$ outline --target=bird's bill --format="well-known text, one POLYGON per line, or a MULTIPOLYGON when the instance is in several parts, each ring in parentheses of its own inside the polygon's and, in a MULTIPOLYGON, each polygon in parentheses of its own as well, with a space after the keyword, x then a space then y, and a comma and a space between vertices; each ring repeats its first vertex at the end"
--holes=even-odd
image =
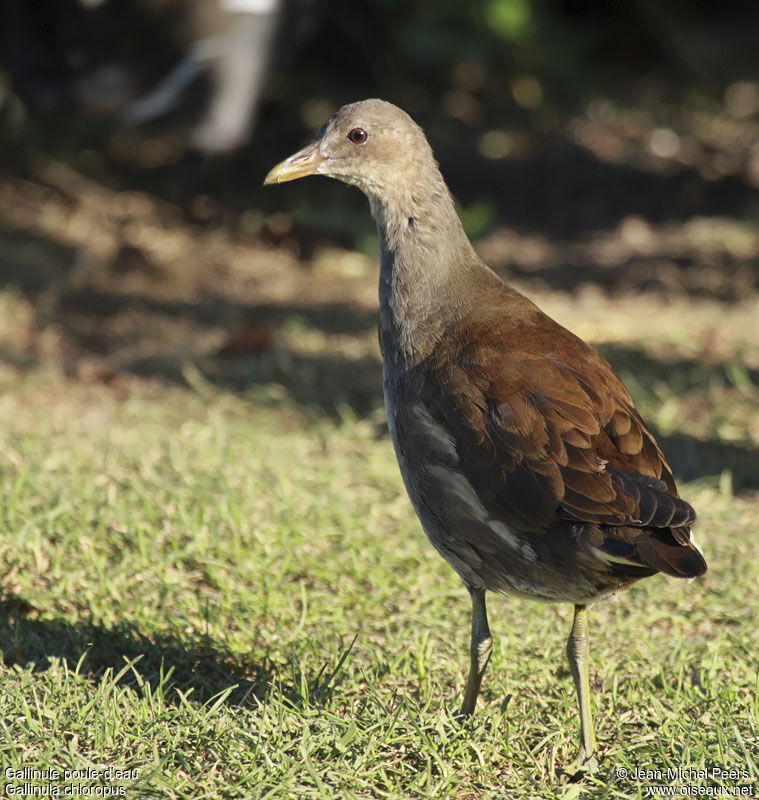
POLYGON ((312 143, 289 157, 278 164, 269 172, 264 180, 265 185, 290 181, 316 174, 320 165, 326 160, 319 152, 317 143, 312 143))

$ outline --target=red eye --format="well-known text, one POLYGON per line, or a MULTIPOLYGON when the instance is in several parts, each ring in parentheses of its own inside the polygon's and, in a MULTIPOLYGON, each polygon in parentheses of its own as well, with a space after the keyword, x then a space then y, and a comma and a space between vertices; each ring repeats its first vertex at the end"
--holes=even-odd
POLYGON ((367 138, 367 134, 365 130, 361 128, 353 128, 349 133, 347 138, 354 144, 361 144, 365 142, 367 138))

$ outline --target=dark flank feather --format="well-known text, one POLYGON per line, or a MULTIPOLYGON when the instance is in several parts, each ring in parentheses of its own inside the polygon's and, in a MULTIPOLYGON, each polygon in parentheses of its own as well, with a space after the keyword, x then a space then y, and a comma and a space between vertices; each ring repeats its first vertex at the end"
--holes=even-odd
POLYGON ((707 567, 699 551, 691 544, 688 528, 695 522, 695 511, 678 496, 668 464, 634 407, 625 386, 605 360, 582 341, 552 321, 526 299, 502 285, 495 294, 488 286, 488 317, 483 321, 479 304, 476 314, 459 319, 446 333, 446 346, 420 365, 421 399, 437 424, 456 442, 460 467, 487 510, 510 527, 534 535, 548 536, 561 519, 588 524, 585 537, 605 555, 612 576, 618 576, 614 561, 683 577, 701 575, 707 567), (547 339, 550 345, 541 351, 539 344, 547 339))

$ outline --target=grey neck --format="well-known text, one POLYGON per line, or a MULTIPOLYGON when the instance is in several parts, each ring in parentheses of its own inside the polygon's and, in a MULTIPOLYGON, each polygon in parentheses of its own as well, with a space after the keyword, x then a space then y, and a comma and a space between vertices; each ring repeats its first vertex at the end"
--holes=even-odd
POLYGON ((427 357, 444 335, 446 327, 451 321, 465 313, 471 305, 471 282, 486 273, 492 274, 475 253, 464 231, 442 177, 437 172, 436 181, 427 181, 422 195, 413 189, 369 196, 372 213, 377 223, 380 240, 381 259, 379 288, 380 304, 380 323, 386 360, 402 361, 405 366, 412 366, 427 357))

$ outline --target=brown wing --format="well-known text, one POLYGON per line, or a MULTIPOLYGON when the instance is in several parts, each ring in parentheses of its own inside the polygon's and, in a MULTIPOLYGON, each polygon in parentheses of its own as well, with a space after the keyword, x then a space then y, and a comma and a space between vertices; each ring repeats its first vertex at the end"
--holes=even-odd
POLYGON ((448 429, 456 442, 461 467, 487 509, 521 531, 544 534, 560 519, 611 526, 667 530, 675 548, 689 544, 688 526, 695 520, 695 511, 678 496, 669 465, 634 407, 628 392, 607 362, 587 345, 516 294, 524 304, 515 309, 504 308, 502 315, 466 320, 450 331, 444 351, 427 363, 421 398, 434 418, 448 429))

